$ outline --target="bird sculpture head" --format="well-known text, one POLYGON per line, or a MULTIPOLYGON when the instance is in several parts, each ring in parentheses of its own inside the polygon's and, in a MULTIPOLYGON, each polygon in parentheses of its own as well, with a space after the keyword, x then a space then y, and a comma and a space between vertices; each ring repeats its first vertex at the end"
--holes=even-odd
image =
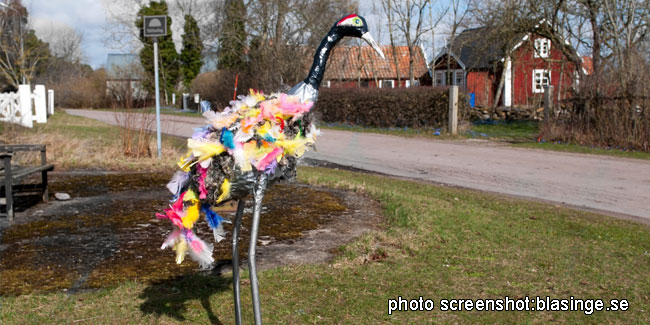
POLYGON ((352 14, 344 17, 336 22, 316 50, 313 63, 306 79, 293 87, 287 94, 296 96, 303 102, 316 102, 318 95, 318 89, 323 78, 327 62, 330 52, 343 37, 356 37, 365 40, 378 54, 383 59, 385 59, 384 53, 368 31, 368 26, 364 18, 356 14, 352 14))
POLYGON ((383 60, 385 58, 384 54, 377 42, 373 38, 369 32, 367 24, 365 18, 356 14, 352 14, 344 17, 340 20, 332 27, 332 31, 338 34, 343 37, 354 37, 361 38, 367 42, 380 56, 383 60))

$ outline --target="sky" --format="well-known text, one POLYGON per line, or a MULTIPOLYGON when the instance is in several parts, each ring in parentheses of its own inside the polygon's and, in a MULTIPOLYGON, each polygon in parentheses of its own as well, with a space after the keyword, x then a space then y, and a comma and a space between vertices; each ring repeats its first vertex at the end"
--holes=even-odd
POLYGON ((72 28, 82 35, 82 48, 84 56, 84 62, 90 64, 93 68, 97 68, 105 63, 107 54, 112 51, 104 45, 103 31, 106 23, 105 8, 102 1, 92 0, 22 0, 29 13, 29 22, 39 38, 48 41, 55 37, 56 32, 66 27, 72 28))
MULTIPOLYGON (((39 38, 47 42, 54 38, 61 29, 71 28, 82 35, 83 62, 89 64, 94 68, 98 68, 105 64, 108 53, 128 53, 132 51, 127 47, 107 43, 107 36, 113 27, 110 23, 110 12, 117 12, 121 11, 126 14, 133 14, 136 9, 129 8, 118 3, 134 3, 128 0, 123 2, 107 0, 21 0, 29 13, 29 22, 39 38)), ((382 24, 378 14, 373 14, 373 1, 367 0, 359 0, 359 14, 366 18, 373 34, 381 34, 374 37, 382 44, 388 43, 388 31, 371 28, 382 24)), ((173 23, 174 38, 178 49, 180 46, 181 24, 176 19, 173 23)), ((427 48, 429 60, 433 54, 433 49, 427 48)))

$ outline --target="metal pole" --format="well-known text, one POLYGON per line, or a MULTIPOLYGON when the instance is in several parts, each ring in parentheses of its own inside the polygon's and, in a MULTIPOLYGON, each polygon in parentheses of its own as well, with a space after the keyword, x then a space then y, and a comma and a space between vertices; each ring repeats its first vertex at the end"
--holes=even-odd
POLYGON ((235 308, 235 325, 241 325, 241 309, 240 290, 239 257, 238 246, 238 242, 242 220, 243 212, 245 205, 245 199, 239 199, 232 235, 232 257, 233 279, 233 293, 235 308))
POLYGON ((158 38, 154 36, 154 59, 155 81, 155 90, 156 112, 157 138, 157 149, 158 159, 161 159, 162 156, 161 151, 161 133, 160 110, 160 100, 159 87, 159 83, 158 52, 158 38))
POLYGON ((263 198, 267 185, 268 179, 266 174, 263 172, 258 177, 253 194, 254 202, 253 220, 251 228, 248 258, 252 296, 254 317, 254 321, 255 325, 261 325, 262 323, 260 302, 259 293, 258 281, 256 269, 256 248, 258 237, 258 231, 263 198))

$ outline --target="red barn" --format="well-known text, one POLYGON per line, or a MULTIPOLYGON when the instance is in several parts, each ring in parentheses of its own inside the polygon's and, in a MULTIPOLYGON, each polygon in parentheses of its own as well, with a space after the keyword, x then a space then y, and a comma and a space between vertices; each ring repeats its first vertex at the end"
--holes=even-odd
POLYGON ((524 106, 539 105, 542 101, 545 86, 554 86, 554 102, 566 98, 571 94, 570 90, 576 83, 577 76, 574 66, 550 40, 531 33, 515 35, 509 40, 502 37, 497 40, 486 27, 463 30, 455 39, 451 51, 443 50, 433 62, 433 85, 459 85, 468 93, 473 94, 476 106, 492 106, 498 97, 498 106, 524 106))

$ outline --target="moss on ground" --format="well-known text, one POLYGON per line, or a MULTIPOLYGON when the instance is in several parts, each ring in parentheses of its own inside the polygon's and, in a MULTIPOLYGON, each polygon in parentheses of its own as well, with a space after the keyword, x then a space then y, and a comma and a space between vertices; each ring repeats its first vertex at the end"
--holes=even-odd
MULTIPOLYGON (((79 207, 74 206, 66 207, 66 214, 45 216, 40 219, 11 226, 3 231, 0 254, 0 295, 18 295, 27 293, 69 289, 82 289, 107 287, 126 281, 157 281, 197 272, 197 264, 188 258, 182 265, 176 265, 173 251, 158 248, 165 237, 173 228, 170 222, 158 219, 153 215, 169 204, 167 195, 162 192, 160 199, 138 199, 138 193, 144 194, 150 191, 161 191, 170 175, 144 174, 134 174, 89 175, 57 177, 52 182, 52 190, 69 192, 74 198, 87 197, 89 201, 79 207), (124 191, 134 195, 123 197, 113 195, 124 191)), ((341 199, 329 191, 293 184, 278 184, 271 188, 265 197, 260 233, 265 239, 273 241, 292 240, 328 221, 332 215, 343 213, 346 209, 341 199)), ((245 258, 249 242, 250 216, 251 207, 248 203, 243 219, 241 246, 242 257, 245 258)), ((231 242, 227 240, 215 245, 215 260, 230 260, 231 242)), ((198 235, 207 241, 212 241, 212 232, 203 220, 194 227, 198 235)), ((218 210, 222 215, 232 219, 233 205, 218 210)), ((231 224, 226 224, 227 232, 232 232, 231 224)))

